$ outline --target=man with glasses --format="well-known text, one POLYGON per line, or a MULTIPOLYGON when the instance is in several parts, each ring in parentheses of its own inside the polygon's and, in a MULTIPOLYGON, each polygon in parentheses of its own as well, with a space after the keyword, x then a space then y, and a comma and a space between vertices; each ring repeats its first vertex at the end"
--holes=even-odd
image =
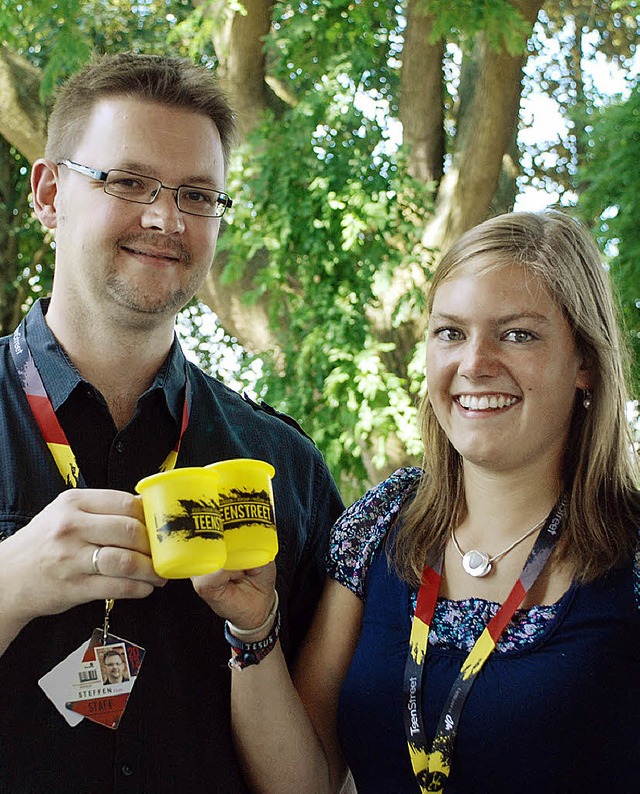
MULTIPOLYGON (((270 461, 275 467, 274 491, 280 551, 276 561, 282 647, 293 660, 319 598, 329 527, 343 506, 319 452, 290 419, 241 397, 187 361, 174 334, 175 315, 195 295, 213 260, 222 215, 233 203, 223 189, 233 133, 233 115, 208 70, 174 58, 134 55, 104 56, 70 79, 60 90, 50 117, 46 155, 34 164, 32 178, 34 209, 43 226, 56 231, 56 264, 51 297, 37 301, 14 334, 0 341, 0 422, 2 469, 0 480, 0 791, 15 792, 198 791, 237 792, 246 791, 230 731, 230 649, 224 638, 223 623, 206 602, 206 579, 164 581, 153 571, 142 510, 133 488, 142 477, 175 466, 202 466, 219 460, 248 457, 270 461), (125 646, 131 677, 131 694, 98 698, 93 647, 125 646)), ((267 615, 247 615, 246 629, 260 625, 267 615)), ((237 586, 250 586, 251 574, 235 574, 237 586)))

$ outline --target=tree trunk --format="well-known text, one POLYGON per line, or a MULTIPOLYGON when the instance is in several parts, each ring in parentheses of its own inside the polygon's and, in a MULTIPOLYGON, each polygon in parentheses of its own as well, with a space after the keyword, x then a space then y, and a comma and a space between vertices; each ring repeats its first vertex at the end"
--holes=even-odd
MULTIPOLYGON (((475 84, 466 99, 464 86, 461 86, 461 104, 451 166, 441 182, 434 218, 426 227, 422 240, 427 249, 445 251, 460 234, 488 217, 503 165, 503 159, 509 148, 519 116, 522 72, 525 55, 510 55, 506 50, 497 51, 489 47, 484 36, 479 34, 473 58, 477 65, 477 70, 472 77, 475 84)), ((543 0, 524 0, 515 4, 532 27, 543 4, 543 0)))
POLYGON ((24 281, 18 281, 18 277, 22 269, 31 267, 31 262, 20 262, 19 255, 18 231, 16 227, 16 219, 22 218, 29 212, 28 197, 30 190, 29 181, 17 173, 20 165, 11 151, 11 144, 0 136, 0 285, 0 335, 6 335, 13 331, 21 318, 21 307, 25 297, 24 281))
MULTIPOLYGON (((240 145, 244 142, 251 131, 259 122, 267 106, 267 93, 264 39, 270 29, 273 0, 242 0, 246 14, 229 8, 227 3, 218 1, 211 6, 210 13, 217 22, 213 43, 219 62, 216 75, 236 113, 240 145)), ((247 302, 246 295, 255 290, 255 276, 265 264, 268 253, 262 249, 247 263, 242 277, 230 283, 225 283, 224 274, 227 258, 223 252, 217 255, 205 281, 197 296, 214 311, 225 331, 236 338, 244 348, 256 354, 270 352, 279 360, 280 351, 276 336, 269 323, 268 304, 266 297, 247 302)))
POLYGON ((242 4, 246 13, 223 8, 229 4, 219 1, 211 5, 211 13, 216 19, 221 16, 225 19, 223 25, 218 25, 213 37, 214 46, 219 59, 217 74, 219 81, 227 93, 237 115, 238 132, 241 141, 246 140, 247 135, 258 123, 267 103, 267 85, 265 81, 265 65, 264 38, 270 31, 273 0, 243 0, 242 4))
POLYGON ((409 151, 409 174, 424 183, 438 183, 442 177, 445 148, 443 118, 443 69, 444 43, 441 39, 431 44, 429 37, 432 29, 432 18, 423 11, 421 0, 408 0, 407 17, 400 78, 400 118, 403 128, 403 140, 409 151))

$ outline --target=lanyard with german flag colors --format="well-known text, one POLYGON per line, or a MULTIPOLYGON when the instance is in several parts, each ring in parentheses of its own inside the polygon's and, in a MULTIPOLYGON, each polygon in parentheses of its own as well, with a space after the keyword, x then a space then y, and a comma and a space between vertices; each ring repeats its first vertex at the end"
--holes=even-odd
MULTIPOLYGON (((40 680, 39 684, 54 703, 69 725, 76 726, 84 717, 115 730, 119 724, 128 701, 132 686, 136 682, 145 653, 145 648, 109 632, 110 617, 114 604, 114 598, 106 598, 103 625, 94 630, 89 640, 40 680), (127 662, 129 677, 122 684, 86 687, 80 692, 75 685, 78 680, 83 681, 88 669, 97 674, 96 665, 102 670, 104 656, 99 655, 109 648, 127 662), (80 657, 80 671, 76 666, 80 657), (65 699, 61 700, 61 689, 65 699)), ((84 488, 86 483, 81 473, 74 453, 55 412, 27 342, 28 314, 14 332, 10 345, 13 362, 33 415, 63 479, 69 488, 84 488)), ((175 468, 181 443, 189 422, 191 403, 191 383, 187 372, 180 433, 176 443, 160 467, 161 472, 175 468)), ((95 545, 92 560, 95 573, 99 573, 95 562, 101 547, 95 545)))
POLYGON ((429 631, 434 614, 441 580, 443 561, 442 557, 432 566, 424 569, 410 636, 410 647, 404 674, 404 723, 412 767, 421 792, 443 792, 451 769, 454 743, 461 714, 468 694, 479 672, 496 645, 499 638, 547 562, 561 529, 566 502, 563 497, 550 513, 524 566, 523 571, 508 597, 487 625, 469 653, 448 695, 440 717, 430 751, 428 751, 422 716, 422 692, 429 631))
MULTIPOLYGON (((84 487, 85 483, 77 463, 76 458, 56 415, 27 343, 27 318, 24 318, 14 333, 10 346, 13 361, 34 417, 45 441, 65 482, 68 487, 84 487)), ((185 398, 183 404, 180 434, 174 446, 160 467, 160 471, 168 471, 175 467, 180 446, 188 425, 191 405, 191 386, 188 372, 186 372, 185 398)))

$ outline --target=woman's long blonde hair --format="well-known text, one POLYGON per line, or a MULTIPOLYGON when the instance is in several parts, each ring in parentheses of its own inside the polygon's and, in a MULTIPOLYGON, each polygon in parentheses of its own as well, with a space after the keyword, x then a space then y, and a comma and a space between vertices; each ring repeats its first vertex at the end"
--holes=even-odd
MULTIPOLYGON (((510 213, 492 218, 467 232, 444 254, 431 283, 427 304, 429 314, 439 285, 470 267, 491 269, 517 264, 544 283, 569 322, 578 349, 591 369, 591 408, 585 409, 581 391, 576 396, 563 467, 564 487, 569 497, 566 525, 557 550, 558 558, 569 560, 581 581, 589 581, 630 559, 635 546, 640 503, 631 433, 626 417, 628 357, 621 335, 611 288, 597 248, 586 227, 557 210, 538 213, 510 213)), ((402 510, 393 556, 400 575, 413 584, 418 584, 425 561, 432 562, 442 553, 452 530, 464 519, 465 507, 461 457, 450 443, 435 416, 427 393, 420 406, 420 425, 424 448, 423 473, 412 501, 402 510)))

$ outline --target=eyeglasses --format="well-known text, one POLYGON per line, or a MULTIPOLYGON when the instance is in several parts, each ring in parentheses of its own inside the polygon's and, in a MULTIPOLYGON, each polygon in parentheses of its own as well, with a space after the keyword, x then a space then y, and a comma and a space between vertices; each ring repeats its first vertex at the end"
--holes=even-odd
POLYGON ((173 192, 178 209, 182 212, 193 215, 218 218, 223 216, 226 210, 232 206, 232 199, 224 192, 195 186, 183 185, 173 188, 162 184, 158 179, 114 168, 104 172, 64 159, 58 164, 102 182, 105 194, 131 202, 143 204, 150 204, 154 202, 163 188, 173 192))

